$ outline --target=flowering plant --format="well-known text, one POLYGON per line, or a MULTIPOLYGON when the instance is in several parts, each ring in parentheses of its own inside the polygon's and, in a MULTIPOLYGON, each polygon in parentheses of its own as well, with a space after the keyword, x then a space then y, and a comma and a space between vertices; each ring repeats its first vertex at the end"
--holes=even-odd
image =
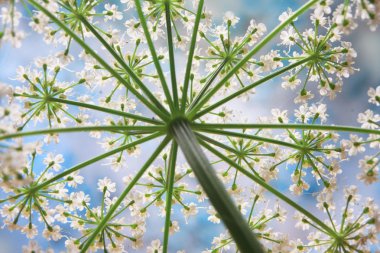
MULTIPOLYGON (((361 127, 328 125, 327 105, 314 100, 321 97, 335 98, 343 88, 344 80, 358 70, 355 66, 356 52, 344 37, 354 31, 360 19, 367 22, 372 31, 380 22, 380 0, 310 0, 295 11, 288 10, 279 16, 280 24, 268 33, 264 24, 251 20, 243 36, 235 36, 234 30, 240 19, 228 11, 219 25, 215 25, 203 0, 187 2, 180 0, 121 0, 121 4, 92 0, 13 0, 2 3, 0 40, 20 47, 25 34, 18 26, 21 18, 20 5, 30 17, 29 28, 44 37, 44 42, 60 49, 55 55, 37 58, 31 66, 18 68, 16 80, 19 84, 15 89, 1 83, 0 132, 0 186, 5 197, 0 200, 2 221, 9 230, 19 230, 31 240, 41 232, 45 240, 64 241, 67 252, 124 252, 130 247, 137 249, 143 247, 147 219, 156 210, 164 219, 163 236, 145 246, 147 252, 168 252, 170 235, 179 231, 179 221, 173 219, 173 208, 179 208, 186 221, 200 212, 202 206, 206 206, 210 222, 224 224, 228 231, 213 239, 211 248, 203 252, 223 252, 231 250, 242 252, 371 252, 371 246, 376 244, 380 226, 380 210, 373 199, 361 200, 355 185, 344 188, 345 205, 337 209, 333 196, 341 186, 338 179, 347 170, 340 165, 349 158, 360 155, 358 180, 370 185, 378 181, 380 146, 380 116, 370 108, 357 116, 361 127), (228 106, 231 101, 246 101, 255 97, 255 88, 281 75, 283 88, 295 91, 294 103, 299 104, 293 116, 286 110, 272 109, 272 115, 252 123, 235 116, 239 114, 228 106), (42 151, 62 139, 63 133, 86 132, 97 140, 104 152, 69 168, 65 168, 63 155, 42 151), (87 179, 80 174, 82 169, 106 159, 109 168, 123 177, 123 191, 118 194, 116 184, 108 176, 100 179, 95 187, 101 194, 101 201, 95 206, 89 193, 78 189, 87 179), (310 211, 271 185, 282 177, 281 169, 291 169, 289 190, 296 196, 309 190, 311 184, 319 184, 315 203, 322 215, 310 211), (275 231, 275 222, 284 222, 287 215, 285 204, 296 210, 297 228, 310 231, 306 241, 275 231), (312 29, 301 30, 297 21, 309 10, 312 29), (65 81, 64 74, 74 67, 73 62, 81 66, 70 81, 65 81), (139 156, 143 163, 137 170, 129 167, 130 157, 139 156), (280 40, 277 47, 266 53, 260 53, 279 34, 280 40), (149 155, 141 152, 141 146, 147 143, 152 146, 159 142, 149 155), (278 200, 269 207, 266 192, 273 194, 278 200), (44 136, 36 142, 26 142, 28 136, 44 136), (185 58, 183 75, 179 75, 180 61, 185 58), (77 44, 82 50, 77 56, 72 55, 77 44), (191 179, 195 176, 199 185, 191 179)), ((369 102, 376 110, 380 104, 380 86, 368 90, 369 102)), ((24 252, 42 252, 37 244, 32 240, 24 252)))

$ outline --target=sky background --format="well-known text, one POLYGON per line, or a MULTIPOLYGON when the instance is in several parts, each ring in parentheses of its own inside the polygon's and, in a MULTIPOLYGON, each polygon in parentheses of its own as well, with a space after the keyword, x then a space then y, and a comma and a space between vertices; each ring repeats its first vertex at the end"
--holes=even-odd
MULTIPOLYGON (((362 112, 369 107, 367 100, 367 88, 380 85, 380 32, 370 32, 366 26, 360 26, 347 40, 351 41, 358 54, 356 67, 362 70, 344 82, 343 92, 333 101, 324 100, 329 106, 329 124, 358 125, 356 121, 358 113, 362 112)), ((269 30, 278 23, 278 15, 289 7, 295 9, 304 1, 282 0, 263 0, 259 1, 245 0, 206 0, 206 6, 212 10, 217 20, 221 20, 225 11, 232 11, 242 19, 236 29, 245 30, 252 18, 259 22, 265 23, 269 30)), ((275 79, 258 88, 255 96, 247 103, 232 103, 233 107, 243 112, 251 121, 256 120, 258 116, 268 116, 272 108, 288 109, 291 113, 296 106, 292 104, 295 94, 281 89, 279 79, 275 79)), ((208 247, 212 237, 223 231, 222 226, 211 225, 207 220, 207 215, 205 211, 201 211, 197 218, 189 220, 189 224, 185 226, 183 218, 179 218, 180 210, 174 209, 174 216, 180 220, 181 226, 181 231, 170 238, 171 246, 170 252, 180 249, 187 249, 187 253, 198 252, 208 247)), ((0 49, 0 82, 9 83, 17 85, 13 78, 19 65, 29 65, 35 57, 48 55, 56 50, 45 45, 40 38, 33 33, 29 33, 27 38, 20 49, 15 49, 5 44, 0 49)), ((65 160, 64 167, 67 168, 102 152, 99 146, 93 145, 98 141, 83 134, 71 134, 66 138, 61 138, 61 144, 49 147, 53 151, 64 154, 65 160)), ((97 179, 107 175, 116 180, 124 175, 114 175, 100 162, 82 170, 81 174, 86 178, 87 185, 81 186, 94 200, 98 194, 95 190, 97 179)), ((0 228, 0 253, 21 252, 21 247, 28 242, 26 238, 18 232, 10 232, 0 228)), ((160 231, 164 219, 152 216, 148 225, 147 241, 161 237, 160 231)), ((340 178, 342 185, 350 184, 358 172, 357 159, 346 163, 345 172, 340 178)), ((295 200, 311 209, 315 210, 313 201, 310 195, 297 198, 292 196, 295 200)), ((374 197, 380 190, 378 185, 361 188, 363 195, 374 197)), ((278 229, 289 234, 300 235, 304 232, 291 229, 293 222, 278 229)), ((275 186, 287 193, 288 186, 287 177, 283 177, 275 186)), ((40 243, 45 247, 49 246, 58 249, 62 249, 62 243, 46 242, 41 239, 40 243)), ((127 167, 133 168, 141 163, 139 159, 131 159, 127 167)), ((150 152, 150 147, 142 145, 142 154, 150 152)), ((117 190, 121 190, 121 184, 117 190)), ((272 46, 268 45, 266 50, 272 46)), ((137 252, 144 252, 144 249, 137 252)))

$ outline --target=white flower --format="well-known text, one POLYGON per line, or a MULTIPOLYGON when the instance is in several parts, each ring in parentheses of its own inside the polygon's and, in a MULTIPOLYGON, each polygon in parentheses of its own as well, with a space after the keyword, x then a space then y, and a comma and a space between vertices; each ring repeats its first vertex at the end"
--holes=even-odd
POLYGON ((105 192, 105 196, 108 197, 109 197, 110 193, 112 193, 116 191, 116 184, 109 179, 110 178, 104 177, 106 178, 100 179, 98 181, 98 190, 101 192, 105 192))
POLYGON ((68 181, 68 186, 73 187, 73 188, 77 187, 78 184, 82 184, 84 180, 84 177, 79 175, 79 172, 73 172, 75 173, 71 173, 70 175, 66 177, 67 183, 68 181))
POLYGON ((31 226, 28 225, 24 226, 21 230, 22 233, 26 234, 26 236, 28 239, 32 239, 36 236, 38 235, 38 231, 37 227, 33 224, 29 225, 31 226))
POLYGON ((301 80, 296 77, 297 76, 288 75, 283 77, 282 76, 283 83, 282 81, 281 85, 284 89, 291 88, 289 89, 293 90, 298 86, 301 84, 301 80))
POLYGON ((378 106, 380 106, 380 86, 377 86, 376 89, 371 87, 368 91, 369 101, 368 99, 369 103, 372 103, 378 106))
POLYGON ((22 253, 42 253, 42 251, 40 247, 36 241, 29 241, 29 244, 27 246, 23 246, 22 249, 22 253))
POLYGON ((105 21, 111 20, 113 21, 117 20, 121 20, 123 17, 122 12, 118 11, 118 6, 114 5, 116 4, 111 4, 113 5, 107 3, 104 7, 106 9, 103 12, 105 21))
POLYGON ((235 16, 233 12, 227 11, 229 12, 226 12, 223 19, 226 24, 232 26, 234 26, 239 22, 240 18, 235 16))
POLYGON ((311 113, 307 104, 304 104, 300 106, 299 109, 296 109, 294 114, 297 119, 297 121, 304 123, 305 123, 312 117, 312 113, 311 113))
POLYGON ((153 240, 150 245, 150 246, 147 247, 147 251, 145 252, 150 253, 162 253, 163 249, 163 245, 162 247, 161 243, 159 239, 155 240, 153 240))
POLYGON ((282 42, 280 43, 286 46, 291 46, 295 45, 296 40, 298 36, 295 31, 293 27, 289 27, 287 30, 283 30, 280 34, 280 38, 282 42))
MULTIPOLYGON (((293 11, 289 8, 288 7, 287 11, 283 12, 279 17, 280 18, 278 18, 280 22, 285 22, 293 13, 293 11)), ((292 20, 294 21, 298 20, 296 19, 292 20)))
POLYGON ((210 207, 209 206, 209 210, 207 210, 207 212, 210 216, 208 218, 209 221, 213 223, 218 224, 220 223, 220 219, 221 218, 217 217, 217 213, 214 208, 210 207))
POLYGON ((195 216, 198 212, 198 211, 197 207, 195 203, 190 203, 190 204, 185 207, 187 208, 183 208, 181 211, 184 215, 187 222, 187 219, 191 216, 195 216))
POLYGON ((276 108, 271 110, 271 114, 273 115, 273 120, 278 122, 281 123, 287 123, 289 122, 287 114, 287 110, 280 111, 282 110, 276 108))
POLYGON ((52 240, 57 241, 61 239, 62 237, 61 231, 61 227, 57 225, 56 225, 52 227, 45 228, 43 232, 43 236, 49 241, 52 240))
POLYGON ((327 109, 327 106, 324 104, 318 104, 320 105, 313 104, 309 109, 311 113, 313 113, 315 118, 320 118, 321 120, 321 122, 325 122, 327 119, 328 114, 326 113, 327 109))
POLYGON ((1 98, 7 96, 11 97, 13 94, 13 90, 11 86, 5 84, 0 82, 0 100, 1 102, 1 98))
POLYGON ((351 156, 361 153, 365 151, 365 147, 362 142, 363 142, 363 138, 360 137, 356 135, 351 134, 350 136, 350 140, 342 140, 342 144, 343 148, 348 149, 348 154, 351 156))
POLYGON ((374 129, 378 128, 377 122, 380 122, 380 115, 378 114, 374 114, 374 112, 372 110, 368 109, 363 113, 359 113, 357 121, 362 124, 361 127, 363 128, 367 128, 374 129))
POLYGON ((65 162, 64 161, 64 159, 62 155, 61 154, 55 155, 52 153, 48 153, 43 162, 44 162, 45 165, 52 168, 56 171, 59 171, 61 168, 61 163, 65 162))

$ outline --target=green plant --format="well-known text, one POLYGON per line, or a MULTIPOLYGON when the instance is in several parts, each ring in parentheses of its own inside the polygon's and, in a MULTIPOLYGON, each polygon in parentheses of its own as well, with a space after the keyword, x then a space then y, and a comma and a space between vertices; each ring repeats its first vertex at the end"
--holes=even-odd
MULTIPOLYGON (((156 249, 168 253, 169 233, 174 226, 171 217, 172 203, 178 203, 183 206, 184 213, 190 212, 192 206, 182 203, 181 192, 188 189, 174 184, 192 172, 187 170, 179 177, 176 164, 180 149, 217 213, 215 219, 221 219, 232 237, 223 238, 211 252, 218 252, 234 240, 240 252, 265 252, 260 239, 275 243, 273 252, 287 252, 293 249, 301 251, 314 247, 329 252, 363 252, 368 245, 358 243, 360 236, 375 237, 378 231, 372 231, 379 214, 375 205, 366 204, 356 221, 348 211, 355 198, 355 189, 347 190, 347 205, 343 213, 339 229, 331 215, 330 197, 335 188, 336 177, 339 173, 339 159, 346 154, 355 155, 366 144, 378 149, 380 132, 378 115, 368 114, 361 127, 324 125, 326 114, 325 106, 316 104, 309 107, 305 103, 314 96, 309 89, 310 83, 318 81, 320 94, 334 98, 341 88, 343 78, 355 71, 353 63, 355 52, 349 43, 337 43, 342 33, 353 29, 355 20, 351 18, 351 1, 345 1, 330 18, 331 3, 327 1, 310 0, 294 12, 282 14, 279 25, 264 37, 265 26, 252 22, 244 38, 232 40, 230 31, 238 20, 229 12, 225 17, 225 30, 215 32, 216 41, 211 40, 206 25, 200 26, 202 20, 207 23, 208 13, 204 11, 204 0, 199 0, 194 12, 181 0, 146 0, 143 7, 140 0, 126 1, 128 6, 136 8, 138 19, 129 19, 126 24, 129 35, 133 34, 133 42, 126 46, 114 31, 107 31, 92 20, 101 15, 107 20, 121 20, 122 14, 115 5, 106 4, 104 12, 97 11, 101 1, 44 1, 30 0, 22 2, 28 9, 33 7, 31 26, 50 40, 64 40, 65 49, 60 56, 61 60, 43 59, 35 63, 43 72, 35 73, 27 69, 19 69, 19 80, 25 82, 27 87, 5 92, 24 103, 24 110, 19 115, 17 109, 5 107, 2 114, 1 141, 36 135, 47 135, 52 138, 61 133, 76 132, 109 133, 119 136, 104 142, 107 152, 54 175, 45 176, 53 169, 60 170, 60 157, 46 157, 46 169, 37 177, 32 167, 39 152, 37 146, 18 143, 5 144, 2 153, 2 183, 10 194, 2 203, 10 202, 3 211, 7 226, 17 226, 21 215, 26 218, 28 224, 18 227, 32 238, 37 233, 31 218, 37 212, 45 225, 44 237, 58 240, 62 237, 59 226, 51 224, 58 220, 77 224, 82 235, 66 241, 68 250, 85 252, 89 249, 120 252, 124 250, 116 241, 128 238, 138 247, 144 228, 143 221, 138 219, 129 225, 118 219, 128 208, 144 217, 149 206, 155 202, 164 205, 165 219, 162 249, 159 244, 156 249), (90 208, 85 194, 70 195, 57 189, 83 180, 76 173, 85 167, 106 158, 114 157, 112 164, 117 168, 124 166, 125 153, 134 154, 139 145, 160 138, 161 142, 133 177, 127 179, 127 185, 118 198, 111 201, 108 196, 115 191, 112 182, 104 180, 98 184, 103 196, 101 206, 97 209, 90 208), (267 123, 229 123, 229 109, 220 107, 248 93, 268 81, 286 73, 282 86, 296 89, 301 84, 296 101, 302 103, 297 118, 298 124, 290 124, 285 111, 273 110, 274 119, 267 123), (302 214, 300 219, 304 226, 312 226, 326 237, 318 236, 307 245, 297 241, 290 243, 284 238, 271 238, 271 233, 264 231, 267 222, 273 219, 282 219, 284 214, 277 208, 270 217, 264 215, 257 223, 252 222, 253 209, 261 195, 261 189, 270 192, 302 214), (298 195, 308 188, 305 170, 309 167, 317 181, 322 181, 324 188, 319 196, 319 202, 331 221, 327 224, 269 184, 280 165, 291 161, 296 164, 292 178, 291 190, 298 195), (230 192, 238 192, 237 177, 241 175, 253 181, 256 186, 248 221, 227 191, 203 150, 216 156, 228 169, 222 174, 226 177, 233 175, 230 192), (71 84, 59 84, 57 77, 65 65, 62 61, 71 62, 70 50, 74 41, 82 47, 87 73, 81 73, 78 81, 71 84), (71 89, 111 80, 112 85, 106 96, 101 98, 102 105, 86 102, 86 98, 69 100, 71 89), (293 54, 281 55, 278 50, 253 60, 268 43, 281 33, 282 45, 296 48, 293 54), (102 112, 115 118, 108 120, 107 124, 92 122, 82 113, 76 115, 68 110, 68 106, 102 112), (165 54, 157 50, 154 40, 165 29, 171 82, 166 79, 162 64, 165 54), (183 82, 178 82, 175 48, 185 47, 188 41, 189 45, 183 82), (313 7, 313 30, 300 33, 294 20, 313 7), (139 206, 131 194, 137 186, 160 189, 155 195, 147 191, 148 206, 139 206), (32 119, 47 120, 49 129, 29 131, 23 130, 32 119), (196 77, 195 61, 210 61, 206 78, 196 77), (360 133, 369 136, 365 141, 356 136, 338 143, 336 132, 360 133), (59 217, 50 221, 48 201, 56 201, 60 205, 59 217), (132 97, 152 112, 154 118, 136 113, 132 97), (108 59, 95 50, 88 41, 90 34, 113 59, 108 59), (166 166, 157 170, 155 175, 150 169, 161 153, 166 166), (177 26, 178 19, 189 26, 191 36, 189 41, 177 26), (199 39, 209 44, 208 55, 204 56, 196 50, 199 39), (164 96, 161 100, 147 80, 158 83, 164 96), (28 154, 32 159, 31 165, 15 164, 13 160, 22 161, 28 154), (155 183, 143 184, 140 179, 148 173, 155 183), (274 136, 267 130, 280 129, 286 137, 274 136), (132 229, 132 237, 120 231, 124 227, 132 229), (149 53, 138 53, 143 44, 149 49, 149 53), (144 70, 146 66, 155 67, 154 74, 144 70), (263 174, 255 166, 261 164, 267 171, 263 174), (302 71, 307 73, 302 85, 300 80, 302 71), (261 155, 273 163, 260 162, 261 155), (132 53, 126 54, 125 47, 132 47, 132 53), (115 96, 120 93, 122 97, 118 102, 115 96), (170 152, 163 151, 170 143, 170 152), (66 127, 66 121, 76 125, 66 127), (223 142, 214 136, 223 136, 223 142)), ((367 159, 366 181, 377 181, 379 151, 367 159)), ((379 14, 379 1, 362 1, 362 11, 372 22, 379 14)), ((380 105, 378 88, 371 93, 370 102, 380 105)), ((201 190, 193 190, 194 195, 203 195, 201 190)))

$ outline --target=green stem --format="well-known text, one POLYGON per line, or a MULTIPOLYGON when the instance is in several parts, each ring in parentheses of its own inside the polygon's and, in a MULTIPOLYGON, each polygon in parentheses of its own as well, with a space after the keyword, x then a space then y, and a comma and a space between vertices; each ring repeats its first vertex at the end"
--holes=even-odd
POLYGON ((0 136, 0 140, 3 140, 13 138, 29 136, 49 134, 62 133, 82 132, 95 131, 107 131, 111 132, 118 131, 124 131, 120 134, 129 134, 127 135, 150 133, 160 131, 164 131, 165 129, 164 127, 156 126, 91 126, 87 127, 78 127, 58 128, 46 129, 31 131, 23 132, 19 132, 2 135, 0 136))
POLYGON ((38 9, 42 12, 47 16, 73 39, 89 54, 101 65, 114 77, 121 83, 127 87, 141 102, 153 112, 157 114, 161 119, 167 119, 167 114, 163 113, 158 108, 154 106, 144 97, 133 87, 122 77, 99 55, 81 39, 69 28, 53 14, 48 10, 34 0, 28 0, 31 5, 38 9))
POLYGON ((53 177, 34 187, 33 190, 36 191, 43 188, 56 181, 72 173, 101 160, 108 157, 123 151, 127 149, 135 147, 135 146, 146 142, 154 139, 162 135, 161 133, 156 133, 127 144, 119 147, 108 152, 102 154, 98 156, 94 157, 71 168, 53 177))
POLYGON ((172 90, 174 107, 177 111, 179 109, 178 92, 176 76, 175 60, 174 53, 173 38, 171 24, 170 1, 166 1, 165 4, 165 14, 166 18, 167 36, 168 43, 169 57, 169 62, 171 78, 172 90))
POLYGON ((171 127, 171 131, 178 144, 181 148, 186 159, 210 200, 216 210, 232 236, 241 252, 246 253, 264 252, 262 247, 237 208, 222 184, 218 179, 216 174, 202 150, 195 136, 190 127, 189 123, 185 121, 179 120, 172 123, 171 127))
POLYGON ((242 138, 254 140, 256 141, 270 143, 295 149, 297 150, 301 150, 304 148, 298 145, 273 139, 252 135, 242 133, 232 132, 220 130, 203 129, 199 129, 199 131, 206 132, 213 134, 228 136, 230 136, 242 138))
POLYGON ((319 125, 309 124, 311 125, 303 124, 202 124, 193 123, 192 126, 193 129, 203 129, 201 130, 210 129, 214 130, 217 129, 291 129, 314 130, 332 131, 343 132, 355 132, 360 133, 380 135, 380 130, 372 129, 359 128, 355 127, 335 125, 319 125))
POLYGON ((198 95, 195 98, 189 107, 188 111, 189 110, 191 111, 199 102, 202 99, 213 82, 217 77, 222 70, 223 70, 224 66, 228 63, 229 59, 225 59, 219 66, 208 80, 206 84, 202 87, 202 89, 198 95))
POLYGON ((317 224, 326 231, 333 235, 337 235, 334 231, 323 222, 316 217, 311 213, 296 203, 274 188, 268 184, 263 180, 252 174, 248 171, 215 149, 205 142, 200 140, 201 145, 202 145, 211 152, 223 160, 227 163, 235 168, 249 178, 273 194, 277 197, 285 202, 306 216, 311 220, 317 224))
MULTIPOLYGON (((249 85, 247 85, 239 90, 217 102, 213 103, 210 106, 199 112, 198 112, 201 108, 198 103, 198 106, 188 113, 189 117, 194 117, 191 119, 196 119, 202 116, 220 106, 228 102, 244 93, 280 75, 284 73, 313 59, 313 55, 309 57, 305 58, 304 59, 280 69, 265 77, 249 85)), ((208 95, 212 92, 210 90, 210 92, 208 95)))
POLYGON ((174 109, 173 103, 167 83, 163 73, 163 71, 158 58, 153 42, 151 38, 150 34, 144 14, 142 10, 142 6, 141 5, 140 0, 135 0, 135 4, 138 15, 140 20, 140 24, 141 24, 144 31, 145 37, 155 66, 162 86, 164 93, 170 108, 173 113, 174 109))
POLYGON ((142 116, 135 114, 125 112, 112 109, 84 103, 75 101, 57 98, 49 98, 49 101, 67 104, 81 107, 91 109, 108 113, 128 118, 133 119, 144 122, 154 124, 163 124, 163 122, 153 119, 142 116))
POLYGON ((163 249, 163 253, 167 253, 168 249, 169 233, 171 222, 171 212, 172 200, 174 183, 175 171, 177 155, 178 147, 177 143, 173 142, 172 144, 171 151, 169 159, 169 166, 167 178, 166 183, 167 187, 166 204, 165 212, 166 210, 165 225, 164 230, 163 249))
POLYGON ((220 80, 218 84, 216 84, 214 88, 204 97, 204 99, 199 102, 198 106, 195 107, 192 113, 195 113, 206 104, 209 99, 232 77, 248 61, 259 51, 269 42, 280 32, 295 19, 306 11, 317 2, 320 0, 310 0, 291 15, 287 20, 280 24, 274 29, 259 43, 242 59, 220 80))
POLYGON ((204 0, 200 0, 198 6, 197 14, 195 19, 194 28, 191 41, 188 58, 185 75, 184 82, 184 87, 182 92, 181 109, 182 112, 185 112, 187 100, 187 94, 189 85, 192 66, 193 58, 194 60, 194 55, 196 44, 199 26, 202 15, 202 11, 204 3, 204 0))
POLYGON ((150 157, 145 163, 129 184, 121 194, 115 203, 112 205, 107 213, 96 228, 92 233, 85 243, 80 249, 80 253, 85 253, 91 245, 97 236, 104 228, 109 220, 131 190, 138 181, 162 151, 171 139, 167 136, 157 148, 150 157))

